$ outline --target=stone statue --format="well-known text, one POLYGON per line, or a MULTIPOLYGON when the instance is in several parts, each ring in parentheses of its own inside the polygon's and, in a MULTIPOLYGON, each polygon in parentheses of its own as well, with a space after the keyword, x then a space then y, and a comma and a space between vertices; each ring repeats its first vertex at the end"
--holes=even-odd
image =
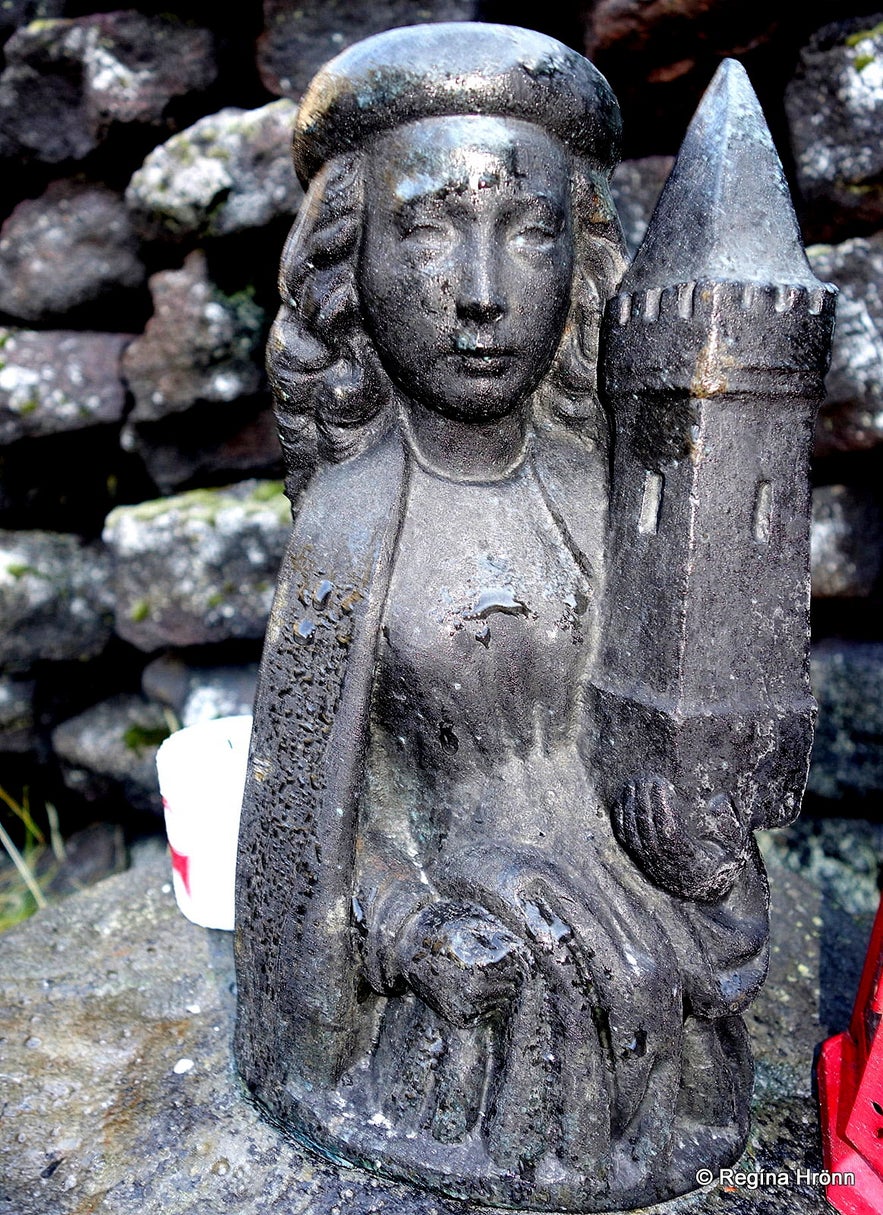
POLYGON ((541 1210, 594 1211, 644 1205, 694 1188, 697 1170, 733 1163, 746 1142, 753 1069, 741 1012, 760 988, 767 966, 768 892, 752 829, 789 822, 799 809, 814 716, 807 676, 809 447, 832 328, 832 291, 814 280, 803 254, 781 167, 742 68, 725 63, 702 102, 643 245, 630 269, 608 187, 620 133, 617 105, 604 78, 582 56, 537 33, 483 23, 394 29, 348 49, 319 73, 302 101, 294 137, 294 163, 309 192, 282 259, 282 302, 268 356, 296 517, 265 644, 240 842, 237 903, 238 1067, 272 1120, 318 1152, 472 1201, 541 1210))

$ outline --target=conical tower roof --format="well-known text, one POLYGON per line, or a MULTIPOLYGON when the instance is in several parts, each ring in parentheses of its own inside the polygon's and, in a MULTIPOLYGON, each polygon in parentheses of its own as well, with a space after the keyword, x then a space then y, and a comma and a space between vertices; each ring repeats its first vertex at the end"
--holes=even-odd
POLYGON ((685 136, 680 152, 655 210, 643 242, 620 288, 632 292, 702 280, 815 287, 819 285, 806 259, 786 179, 763 114, 743 66, 731 59, 723 61, 702 99, 685 136))

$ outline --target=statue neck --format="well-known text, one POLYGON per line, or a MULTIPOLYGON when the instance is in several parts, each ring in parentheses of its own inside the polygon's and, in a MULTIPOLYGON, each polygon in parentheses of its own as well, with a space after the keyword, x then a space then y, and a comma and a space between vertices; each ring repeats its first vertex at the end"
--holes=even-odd
POLYGON ((429 471, 452 480, 488 481, 501 479, 515 470, 526 454, 526 426, 525 409, 517 408, 504 416, 485 421, 448 418, 414 401, 406 401, 402 410, 405 435, 417 461, 429 471))

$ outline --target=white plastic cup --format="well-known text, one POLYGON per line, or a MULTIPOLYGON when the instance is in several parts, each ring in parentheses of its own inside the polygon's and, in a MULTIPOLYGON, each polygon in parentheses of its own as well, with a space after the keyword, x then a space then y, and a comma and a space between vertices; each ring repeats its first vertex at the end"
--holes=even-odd
POLYGON ((181 729, 167 738, 159 748, 156 761, 172 863, 174 892, 181 912, 194 923, 209 928, 233 930, 234 924, 236 858, 241 805, 246 774, 252 715, 213 719, 181 729))

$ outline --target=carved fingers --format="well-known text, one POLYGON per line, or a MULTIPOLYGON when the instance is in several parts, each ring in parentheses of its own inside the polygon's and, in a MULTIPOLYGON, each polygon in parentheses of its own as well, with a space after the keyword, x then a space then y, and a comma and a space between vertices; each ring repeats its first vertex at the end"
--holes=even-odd
POLYGON ((618 840, 643 872, 656 885, 679 897, 697 901, 717 901, 732 889, 746 857, 749 834, 729 795, 718 794, 697 806, 681 798, 671 782, 657 776, 638 778, 628 784, 621 799, 612 809, 612 824, 618 840))
POLYGON ((423 909, 406 929, 400 944, 401 971, 411 989, 441 1016, 454 1024, 464 1026, 494 1017, 506 1011, 516 996, 529 971, 529 956, 522 941, 485 910, 472 904, 441 901, 423 909))

